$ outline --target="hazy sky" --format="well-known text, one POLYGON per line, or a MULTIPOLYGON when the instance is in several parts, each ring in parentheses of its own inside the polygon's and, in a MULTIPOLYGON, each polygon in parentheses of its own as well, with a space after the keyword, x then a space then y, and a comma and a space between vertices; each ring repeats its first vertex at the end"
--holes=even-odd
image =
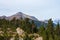
POLYGON ((14 14, 18 12, 22 12, 29 15, 34 16, 40 20, 45 20, 51 18, 55 20, 56 19, 60 19, 60 0, 0 0, 0 16, 4 15, 9 16, 14 14))

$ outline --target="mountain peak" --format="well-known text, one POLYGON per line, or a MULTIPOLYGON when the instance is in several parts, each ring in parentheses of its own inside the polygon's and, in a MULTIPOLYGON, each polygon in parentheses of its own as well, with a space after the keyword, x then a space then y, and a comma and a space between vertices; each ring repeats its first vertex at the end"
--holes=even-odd
POLYGON ((18 12, 17 14, 24 14, 22 12, 18 12))
POLYGON ((22 17, 23 19, 28 18, 34 20, 39 20, 33 16, 27 15, 21 12, 18 12, 14 15, 13 16, 18 18, 18 19, 22 17))
POLYGON ((18 12, 14 15, 23 15, 23 13, 22 12, 18 12))

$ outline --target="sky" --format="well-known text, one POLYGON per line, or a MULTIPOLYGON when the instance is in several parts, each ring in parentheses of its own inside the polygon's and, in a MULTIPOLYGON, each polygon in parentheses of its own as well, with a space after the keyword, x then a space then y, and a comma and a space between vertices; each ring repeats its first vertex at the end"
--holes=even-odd
POLYGON ((0 0, 0 16, 4 15, 9 16, 10 16, 17 13, 18 12, 23 12, 25 14, 29 15, 34 16, 40 20, 47 20, 51 18, 54 20, 56 19, 60 19, 60 0, 0 0))

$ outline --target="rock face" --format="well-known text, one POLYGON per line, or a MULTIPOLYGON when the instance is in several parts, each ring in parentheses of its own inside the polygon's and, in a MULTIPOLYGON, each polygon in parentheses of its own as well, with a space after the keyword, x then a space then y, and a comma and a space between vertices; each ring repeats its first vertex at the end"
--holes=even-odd
POLYGON ((41 37, 39 37, 34 40, 43 40, 43 38, 41 37))
POLYGON ((11 40, 15 40, 15 38, 13 37, 11 38, 9 39, 11 40))
POLYGON ((19 37, 19 40, 23 40, 23 38, 25 35, 24 36, 24 31, 20 28, 18 27, 16 30, 19 37))
POLYGON ((16 30, 19 36, 23 35, 24 31, 20 28, 18 27, 16 30))

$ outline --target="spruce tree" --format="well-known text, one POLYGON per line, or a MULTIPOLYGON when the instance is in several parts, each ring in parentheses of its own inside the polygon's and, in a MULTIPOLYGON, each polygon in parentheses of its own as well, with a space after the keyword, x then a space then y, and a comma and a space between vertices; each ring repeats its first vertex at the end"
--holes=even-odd
POLYGON ((60 40, 60 25, 58 21, 56 28, 56 31, 55 32, 57 36, 57 40, 60 40))
POLYGON ((47 40, 51 40, 50 39, 53 40, 54 40, 54 28, 52 19, 49 19, 48 21, 47 28, 47 32, 49 36, 47 37, 50 38, 47 40))

